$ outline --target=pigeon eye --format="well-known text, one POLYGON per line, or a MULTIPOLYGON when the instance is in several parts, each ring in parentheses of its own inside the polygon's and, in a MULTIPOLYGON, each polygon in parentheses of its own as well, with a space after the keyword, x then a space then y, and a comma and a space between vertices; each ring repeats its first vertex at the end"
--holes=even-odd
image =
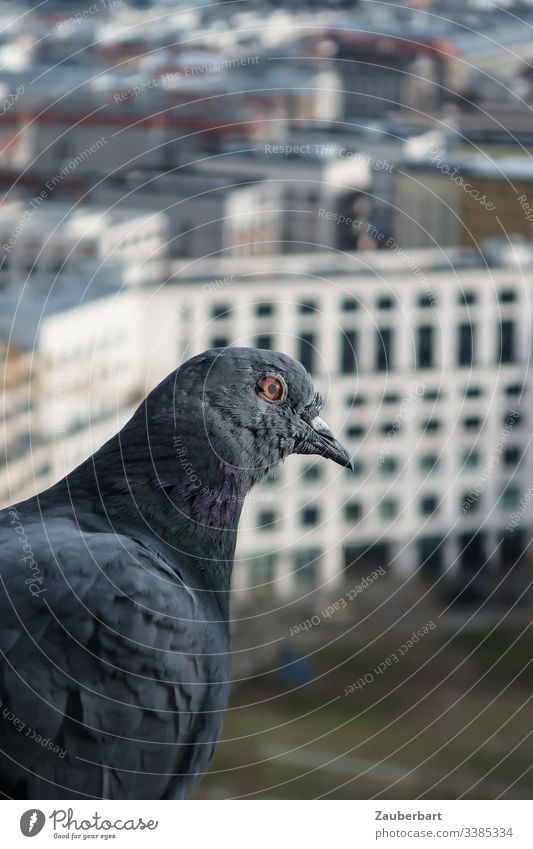
POLYGON ((272 402, 277 402, 283 400, 285 393, 285 387, 282 381, 277 376, 267 375, 260 380, 258 386, 258 390, 263 397, 272 402))

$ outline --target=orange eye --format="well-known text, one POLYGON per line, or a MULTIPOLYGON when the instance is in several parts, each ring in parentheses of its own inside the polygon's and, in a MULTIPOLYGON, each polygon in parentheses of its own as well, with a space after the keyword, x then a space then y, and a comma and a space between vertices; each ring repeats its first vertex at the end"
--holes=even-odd
POLYGON ((284 384, 282 382, 279 378, 271 375, 267 375, 260 380, 258 386, 259 392, 268 400, 272 402, 276 402, 283 399, 285 392, 284 384))

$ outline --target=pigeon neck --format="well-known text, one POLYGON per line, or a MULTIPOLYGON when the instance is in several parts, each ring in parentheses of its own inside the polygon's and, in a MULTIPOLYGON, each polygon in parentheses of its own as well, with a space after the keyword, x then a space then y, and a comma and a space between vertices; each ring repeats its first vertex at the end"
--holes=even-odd
POLYGON ((68 488, 68 498, 76 512, 81 511, 86 503, 90 501, 92 511, 105 518, 115 532, 131 532, 132 527, 144 536, 155 537, 162 546, 174 550, 177 561, 187 560, 203 584, 225 594, 229 588, 239 521, 245 496, 255 481, 252 476, 231 464, 217 460, 211 447, 190 439, 187 452, 183 453, 184 441, 143 438, 138 429, 127 426, 61 483, 68 488), (194 448, 194 465, 188 458, 193 455, 194 448))

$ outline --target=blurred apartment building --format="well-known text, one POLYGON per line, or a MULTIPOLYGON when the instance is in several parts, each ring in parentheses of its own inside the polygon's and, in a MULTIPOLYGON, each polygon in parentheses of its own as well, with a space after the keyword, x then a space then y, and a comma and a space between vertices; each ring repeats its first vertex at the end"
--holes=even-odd
POLYGON ((130 207, 123 209, 107 209, 103 207, 49 202, 50 189, 44 185, 42 192, 30 198, 3 202, 0 206, 0 248, 3 254, 0 269, 0 289, 22 288, 52 294, 58 281, 65 276, 78 280, 82 288, 90 288, 95 281, 105 286, 142 285, 157 283, 165 277, 168 234, 166 217, 158 211, 150 213, 130 207))
POLYGON ((2 378, 1 411, 3 435, 0 458, 0 501, 3 506, 12 502, 10 496, 12 492, 15 498, 22 497, 28 492, 33 493, 34 480, 38 488, 42 481, 46 481, 49 470, 46 450, 35 450, 30 463, 30 450, 35 437, 35 375, 32 371, 32 352, 13 345, 9 348, 3 341, 0 351, 0 361, 2 365, 2 378))
POLYGON ((207 158, 195 168, 208 181, 224 177, 229 183, 239 178, 249 181, 263 180, 269 185, 278 187, 282 205, 278 214, 281 222, 281 252, 294 252, 313 251, 326 247, 350 249, 355 246, 355 235, 335 225, 335 218, 342 215, 352 219, 356 216, 357 205, 372 187, 371 162, 348 151, 342 156, 343 149, 333 143, 327 146, 312 143, 284 144, 269 141, 256 145, 253 150, 228 149, 226 155, 207 158), (332 213, 329 218, 318 214, 321 209, 332 213))
POLYGON ((0 241, 4 258, 0 275, 0 345, 2 372, 2 409, 3 437, 0 467, 0 503, 4 505, 28 496, 49 486, 93 452, 124 424, 147 391, 176 364, 161 344, 150 358, 144 357, 150 341, 144 334, 143 317, 149 308, 155 284, 165 278, 166 223, 163 215, 122 210, 111 212, 95 207, 74 208, 46 202, 34 209, 20 201, 0 206, 0 241))
MULTIPOLYGON (((334 218, 342 215, 353 221, 359 204, 366 204, 373 187, 373 159, 334 143, 292 141, 286 145, 272 141, 253 144, 251 148, 241 145, 222 146, 220 153, 202 157, 167 171, 156 169, 134 169, 103 178, 91 189, 90 180, 82 180, 87 197, 96 205, 115 211, 133 208, 163 212, 167 220, 168 252, 171 257, 196 257, 223 252, 228 255, 257 255, 328 248, 353 249, 357 243, 355 231, 336 226, 334 218), (329 211, 329 218, 318 214, 320 209, 329 211)), ((74 202, 81 193, 79 174, 74 182, 63 184, 54 196, 74 202)))
POLYGON ((35 494, 58 480, 108 439, 129 417, 143 394, 138 357, 139 341, 138 313, 134 294, 126 292, 113 296, 95 290, 80 303, 81 291, 74 280, 69 288, 49 299, 42 293, 23 297, 0 293, 2 353, 2 412, 3 436, 0 469, 0 502, 2 506, 35 494))
POLYGON ((22 68, 0 70, 0 90, 6 94, 20 92, 0 117, 0 171, 27 169, 31 174, 45 176, 60 173, 64 164, 83 156, 77 167, 77 174, 110 174, 135 168, 157 168, 166 170, 218 149, 222 143, 247 140, 251 147, 254 140, 274 137, 280 139, 293 121, 336 119, 335 97, 340 83, 334 71, 317 69, 309 59, 302 68, 288 68, 284 71, 258 54, 229 55, 204 53, 181 59, 166 54, 157 62, 149 55, 139 68, 124 60, 111 67, 97 61, 54 65, 34 63, 22 68))
POLYGON ((533 457, 529 444, 529 420, 531 316, 530 253, 525 264, 485 266, 476 251, 453 249, 446 255, 439 250, 307 255, 205 262, 176 267, 176 282, 160 292, 165 315, 174 315, 178 360, 212 346, 249 345, 282 350, 304 362, 327 398, 326 420, 356 455, 355 474, 311 458, 289 458, 275 482, 267 482, 249 497, 241 528, 235 583, 244 592, 258 584, 265 591, 288 596, 340 580, 343 573, 364 576, 379 564, 406 576, 418 570, 451 585, 467 586, 474 592, 486 591, 486 580, 520 572, 515 563, 533 523, 532 507, 521 505, 530 485, 533 457), (512 512, 520 510, 520 528, 506 531, 512 512), (202 287, 217 274, 217 288, 202 287))
POLYGON ((347 19, 346 26, 324 28, 320 35, 306 39, 308 52, 319 57, 325 52, 335 60, 341 77, 342 99, 341 110, 344 118, 382 118, 388 112, 399 109, 414 108, 418 111, 431 113, 445 100, 450 87, 456 56, 452 42, 438 35, 438 25, 435 37, 423 32, 415 38, 413 31, 408 28, 387 25, 374 32, 351 26, 347 19))
POLYGON ((270 182, 260 179, 249 180, 235 172, 227 177, 204 175, 200 169, 183 167, 170 172, 136 170, 105 180, 90 193, 94 203, 113 209, 127 209, 133 205, 148 210, 161 211, 167 219, 168 239, 167 250, 171 257, 189 256, 194 257, 223 252, 229 255, 273 253, 278 252, 282 237, 282 224, 284 211, 282 186, 280 182, 270 182))

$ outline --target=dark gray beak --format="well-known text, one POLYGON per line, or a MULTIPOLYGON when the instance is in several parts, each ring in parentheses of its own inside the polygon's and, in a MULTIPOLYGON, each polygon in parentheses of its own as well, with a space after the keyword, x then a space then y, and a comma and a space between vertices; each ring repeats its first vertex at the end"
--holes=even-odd
POLYGON ((308 430, 304 439, 298 446, 294 452, 298 454, 310 454, 323 456, 324 458, 332 460, 342 466, 353 470, 353 462, 351 456, 341 443, 335 438, 328 425, 318 415, 308 423, 308 430))

